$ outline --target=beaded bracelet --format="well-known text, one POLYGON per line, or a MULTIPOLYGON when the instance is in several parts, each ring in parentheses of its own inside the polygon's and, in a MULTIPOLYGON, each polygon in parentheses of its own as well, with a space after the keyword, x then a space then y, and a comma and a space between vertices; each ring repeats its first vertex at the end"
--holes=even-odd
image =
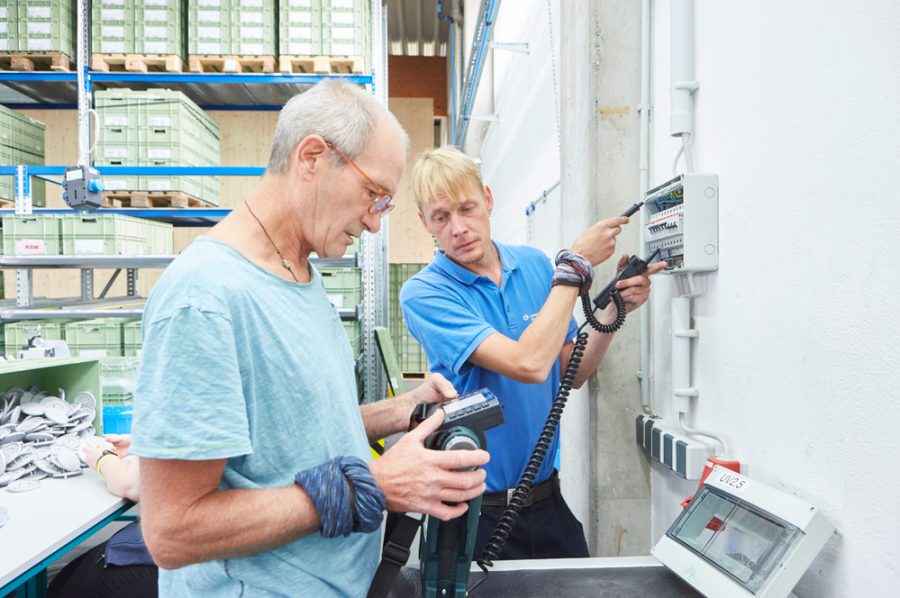
POLYGON ((322 525, 320 532, 323 537, 330 538, 348 535, 353 532, 361 532, 368 533, 379 529, 386 506, 386 498, 375 482, 366 463, 361 459, 347 456, 334 458, 330 461, 296 474, 295 481, 311 498, 318 512, 322 525), (353 501, 351 505, 351 486, 353 501))

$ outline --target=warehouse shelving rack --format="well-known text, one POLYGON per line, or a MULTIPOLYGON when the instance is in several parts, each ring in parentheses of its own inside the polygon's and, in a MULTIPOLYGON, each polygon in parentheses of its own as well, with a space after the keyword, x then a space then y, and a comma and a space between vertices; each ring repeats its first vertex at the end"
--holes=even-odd
MULTIPOLYGON (((387 105, 387 20, 382 0, 371 0, 372 71, 370 75, 254 74, 94 72, 89 67, 89 0, 78 0, 76 33, 77 45, 77 72, 32 72, 0 71, 0 103, 12 108, 77 109, 79 117, 79 164, 89 164, 91 95, 95 85, 104 88, 126 87, 140 89, 161 85, 183 92, 205 110, 279 110, 287 100, 325 78, 337 78, 368 87, 383 104, 387 105)), ((109 316, 141 317, 144 300, 136 295, 138 268, 165 267, 172 256, 102 256, 116 259, 73 256, 2 256, 0 268, 16 268, 16 306, 0 303, 0 321, 50 317, 67 318, 89 318, 109 316), (33 268, 80 268, 82 278, 81 298, 69 300, 35 301, 32 292, 32 272, 33 268), (127 297, 108 301, 104 295, 123 268, 127 274, 127 297), (93 268, 117 268, 98 299, 94 299, 93 268)), ((335 260, 313 261, 321 266, 360 265, 362 269, 364 300, 361 307, 338 310, 343 320, 361 319, 363 332, 362 361, 356 365, 364 371, 365 402, 384 397, 385 379, 376 355, 374 327, 387 325, 387 280, 386 243, 388 222, 384 221, 380 233, 363 237, 361 255, 335 260)), ((32 175, 58 183, 64 166, 0 166, 0 176, 15 176, 16 209, 0 210, 0 213, 71 213, 71 210, 32 209, 30 188, 32 175)), ((237 166, 203 167, 154 167, 121 166, 97 168, 102 174, 158 176, 260 176, 265 168, 237 166)), ((165 209, 123 209, 103 208, 103 213, 117 213, 169 222, 176 226, 212 226, 231 210, 215 208, 165 209)))

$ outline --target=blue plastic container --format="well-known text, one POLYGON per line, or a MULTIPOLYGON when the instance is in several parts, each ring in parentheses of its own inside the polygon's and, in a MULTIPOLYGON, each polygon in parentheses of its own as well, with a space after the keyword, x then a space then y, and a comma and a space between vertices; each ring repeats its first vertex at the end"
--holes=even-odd
POLYGON ((131 434, 133 408, 132 405, 125 405, 117 406, 109 405, 103 407, 103 433, 120 434, 131 434))

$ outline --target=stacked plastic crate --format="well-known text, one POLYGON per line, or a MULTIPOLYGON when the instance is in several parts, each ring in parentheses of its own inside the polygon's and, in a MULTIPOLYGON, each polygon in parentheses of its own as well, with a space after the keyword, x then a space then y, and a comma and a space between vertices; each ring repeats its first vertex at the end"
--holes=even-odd
MULTIPOLYGON (((100 121, 100 133, 96 150, 96 164, 102 166, 116 165, 135 166, 217 166, 220 161, 220 127, 194 103, 181 92, 161 89, 138 91, 116 89, 95 92, 95 104, 100 121)), ((184 176, 180 177, 125 176, 104 178, 104 186, 109 191, 181 192, 214 205, 219 205, 219 179, 215 177, 184 176)))
POLYGON ((173 224, 115 214, 77 213, 62 215, 61 223, 62 255, 124 255, 128 256, 151 255, 173 255, 173 224))
MULTIPOLYGON (((92 0, 92 50, 93 54, 114 55, 173 56, 181 59, 184 54, 184 8, 181 0, 92 0)), ((94 56, 94 68, 104 69, 105 56, 94 56)), ((138 60, 134 68, 129 66, 124 70, 145 70, 138 60)))
POLYGON ((368 0, 322 0, 322 54, 330 56, 337 56, 360 57, 367 56, 369 52, 371 35, 368 0))
MULTIPOLYGON (((45 128, 43 123, 0 105, 0 164, 17 165, 44 164, 44 142, 45 128)), ((31 177, 31 186, 32 202, 34 206, 43 207, 45 203, 45 182, 31 177)), ((15 178, 10 176, 0 176, 0 199, 15 201, 15 178)))
POLYGON ((61 216, 52 214, 4 214, 2 218, 3 228, 3 255, 58 255, 62 254, 61 231, 61 216))
POLYGON ((98 358, 107 357, 123 357, 123 324, 130 321, 124 318, 96 318, 98 319, 75 321, 65 325, 65 339, 73 356, 92 357, 98 358))
POLYGON ((279 71, 284 72, 365 72, 370 61, 371 29, 368 0, 282 0, 279 6, 279 71))
MULTIPOLYGON (((361 270, 357 267, 322 267, 320 272, 327 295, 334 306, 338 308, 355 308, 363 302, 363 293, 361 275, 361 270)), ((358 357, 361 351, 362 340, 360 323, 356 321, 344 321, 344 327, 354 353, 354 357, 358 357)))
POLYGON ((281 0, 279 7, 279 56, 317 56, 322 54, 322 0, 281 0))
POLYGON ((65 326, 71 320, 57 319, 47 319, 45 320, 28 320, 11 322, 4 325, 4 352, 8 357, 18 358, 20 350, 28 346, 38 337, 44 340, 65 340, 65 326))
POLYGON ((256 70, 273 71, 276 52, 276 0, 189 0, 188 17, 188 52, 191 70, 202 72, 209 70, 235 71, 256 70), (241 57, 261 57, 266 60, 243 63, 241 57))
POLYGON ((123 354, 127 357, 134 357, 139 355, 142 347, 142 321, 139 319, 125 322, 122 327, 123 331, 123 354))
MULTIPOLYGON (((75 37, 75 21, 74 0, 0 0, 0 52, 28 55, 38 55, 46 53, 62 54, 66 57, 65 61, 52 60, 48 66, 68 68, 70 59, 74 57, 75 37)), ((32 68, 24 65, 23 70, 35 70, 31 64, 32 68)))
POLYGON ((405 373, 419 373, 428 371, 428 363, 423 350, 421 346, 410 333, 403 318, 399 297, 401 288, 406 281, 427 265, 425 264, 413 263, 389 264, 389 328, 401 371, 405 373))
POLYGON ((5 53, 17 52, 19 48, 18 21, 18 0, 0 0, 0 52, 5 53))

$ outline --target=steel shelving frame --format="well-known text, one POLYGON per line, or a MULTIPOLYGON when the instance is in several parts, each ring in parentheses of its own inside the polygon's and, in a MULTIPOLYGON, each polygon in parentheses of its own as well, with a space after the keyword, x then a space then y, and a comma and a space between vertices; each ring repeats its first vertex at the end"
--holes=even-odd
MULTIPOLYGON (((0 71, 0 103, 15 108, 53 108, 78 110, 79 164, 89 165, 91 97, 94 85, 106 88, 127 87, 140 89, 160 84, 182 91, 205 110, 279 110, 289 98, 326 78, 337 78, 368 87, 383 104, 387 106, 387 19, 381 0, 371 0, 372 34, 372 75, 240 74, 93 72, 89 67, 88 0, 77 0, 77 72, 24 72, 0 71)), ((0 307, 0 321, 35 317, 86 318, 113 316, 141 317, 143 302, 136 294, 137 270, 142 267, 165 267, 163 256, 103 256, 113 258, 107 261, 75 256, 46 256, 46 260, 20 256, 0 258, 0 267, 16 269, 16 307, 0 307), (32 297, 32 268, 80 268, 82 273, 82 298, 70 300, 56 300, 51 304, 32 297), (101 294, 101 300, 94 299, 92 270, 96 267, 117 268, 112 279, 101 294), (127 271, 129 296, 116 300, 105 300, 105 294, 122 268, 127 271)), ((343 320, 361 319, 364 337, 362 369, 365 377, 366 402, 384 397, 385 380, 376 356, 374 327, 386 324, 387 312, 386 219, 379 234, 363 236, 361 257, 315 261, 319 265, 361 265, 365 300, 361 307, 338 310, 343 320)), ((201 176, 260 176, 265 170, 261 167, 147 167, 98 167, 101 174, 163 176, 194 175, 201 176)), ((228 214, 229 209, 121 209, 103 208, 103 213, 118 213, 170 222, 177 226, 210 226, 228 214)), ((0 176, 16 176, 15 210, 0 210, 0 214, 7 213, 33 213, 30 188, 32 175, 58 183, 64 166, 0 166, 0 176)), ((72 213, 68 210, 36 210, 35 213, 72 213)))

